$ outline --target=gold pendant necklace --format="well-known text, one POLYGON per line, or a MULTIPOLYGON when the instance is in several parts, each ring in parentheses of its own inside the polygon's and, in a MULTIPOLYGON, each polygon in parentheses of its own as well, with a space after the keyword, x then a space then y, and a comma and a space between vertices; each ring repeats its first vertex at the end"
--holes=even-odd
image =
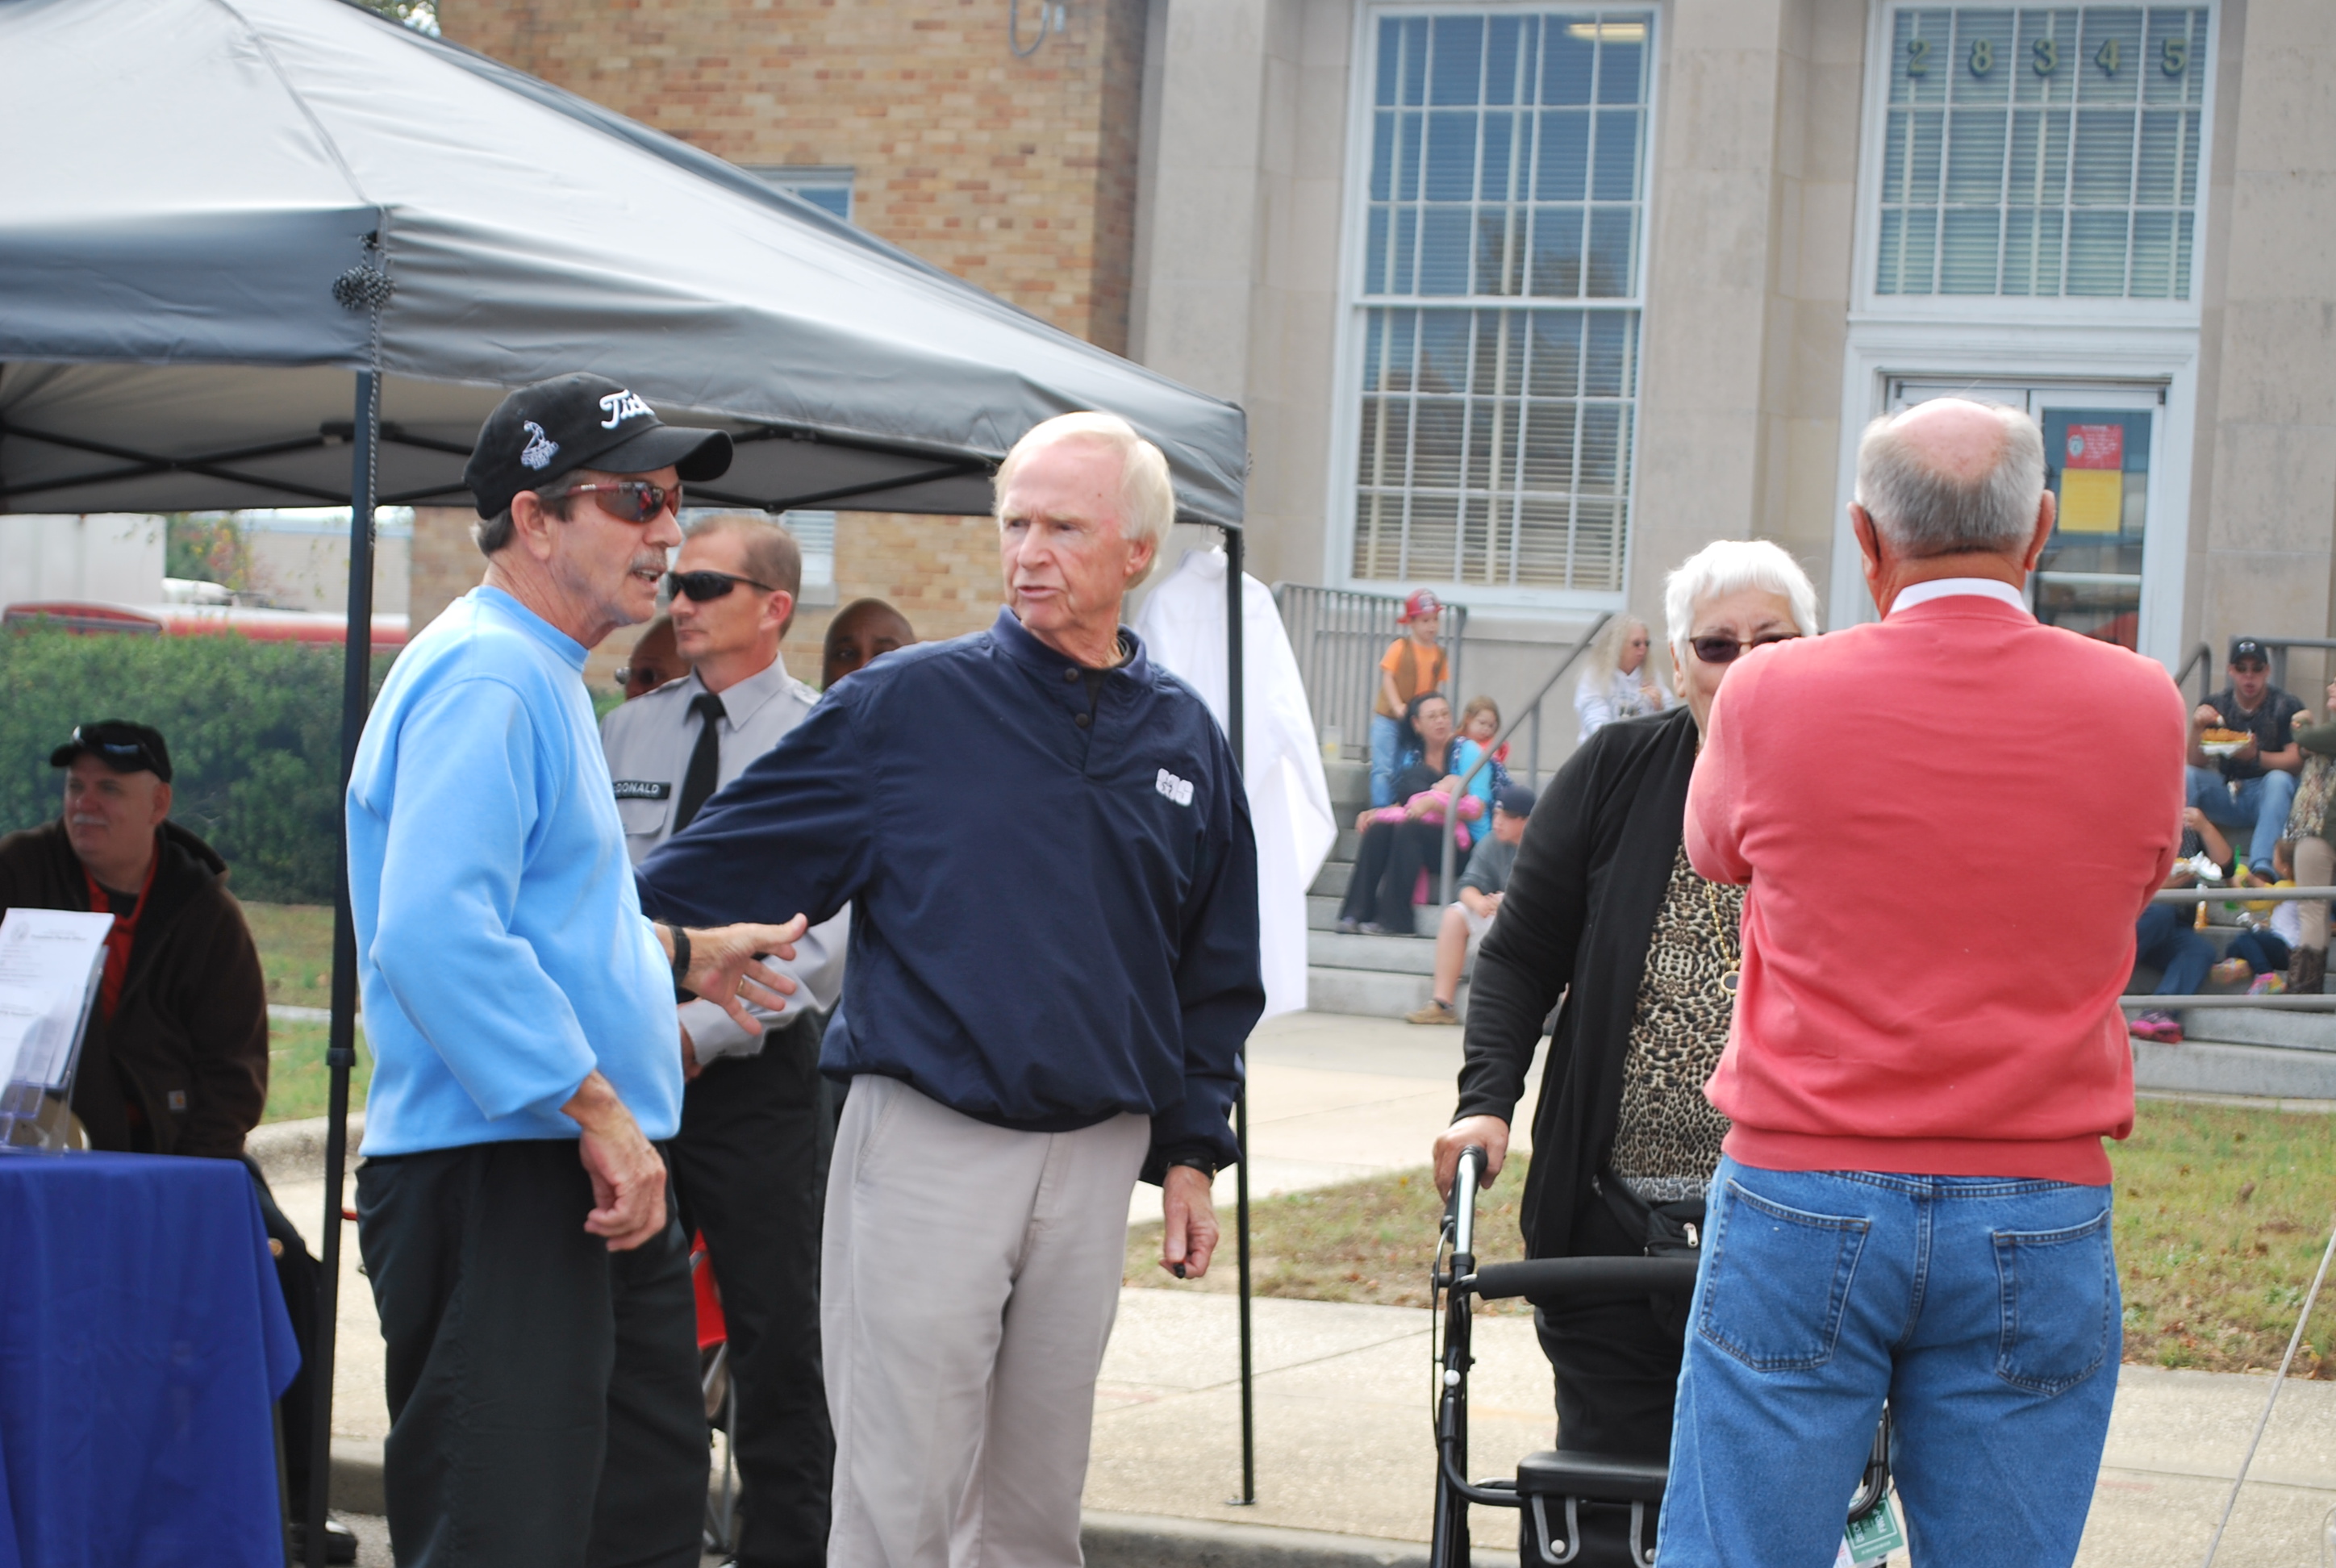
POLYGON ((1732 1003, 1739 989, 1741 964, 1740 943, 1733 948, 1728 940, 1714 884, 1707 881, 1704 884, 1707 902, 1727 966, 1718 983, 1718 991, 1732 1003))

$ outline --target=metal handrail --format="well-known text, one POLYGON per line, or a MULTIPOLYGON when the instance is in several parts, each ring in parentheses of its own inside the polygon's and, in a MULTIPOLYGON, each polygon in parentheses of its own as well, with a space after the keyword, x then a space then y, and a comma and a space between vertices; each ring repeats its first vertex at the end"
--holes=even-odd
POLYGON ((1541 706, 1552 689, 1613 618, 1613 611, 1601 612, 1563 656, 1526 706, 1500 731, 1461 780, 1446 807, 1441 850, 1440 907, 1452 902, 1459 824, 1459 803, 1475 776, 1485 768, 1529 714, 1535 726, 1535 752, 1538 758, 1538 725, 1541 706))
MULTIPOLYGON (((2336 994, 2283 993, 2252 995, 2234 993, 2192 993, 2176 995, 2124 995, 2119 998, 2120 1008, 2129 1010, 2149 1008, 2171 1011, 2203 1007, 2242 1008, 2268 1010, 2336 1013, 2336 994)), ((2162 888, 2153 894, 2152 902, 2169 904, 2200 904, 2213 902, 2263 902, 2336 900, 2336 886, 2284 887, 2222 885, 2206 887, 2162 888)))
POLYGON ((2174 676, 2174 682, 2178 691, 2195 667, 2200 671, 2201 686, 2199 701, 2203 702, 2210 690, 2212 648, 2210 644, 2202 641, 2195 645, 2174 676))
MULTIPOLYGON (((1394 617, 1405 600, 1399 596, 1283 581, 1272 586, 1274 601, 1296 656, 1318 738, 1335 726, 1342 741, 1358 745, 1368 761, 1369 723, 1379 690, 1378 661, 1388 641, 1401 631, 1394 617)), ((1438 645, 1446 654, 1450 691, 1461 691, 1468 616, 1465 605, 1445 603, 1438 645)))

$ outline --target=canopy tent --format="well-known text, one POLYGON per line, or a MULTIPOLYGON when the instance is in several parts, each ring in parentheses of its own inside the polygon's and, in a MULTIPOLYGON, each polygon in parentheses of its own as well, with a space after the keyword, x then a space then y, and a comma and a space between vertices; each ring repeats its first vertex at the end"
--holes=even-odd
POLYGON ((15 511, 141 511, 346 502, 347 370, 382 372, 381 502, 461 502, 460 468, 478 423, 507 387, 588 365, 618 376, 670 418, 717 423, 741 437, 737 465, 704 496, 725 503, 978 514, 988 510, 988 469, 1031 424, 1071 409, 1110 408, 1168 453, 1184 521, 1238 523, 1247 450, 1242 413, 1084 343, 723 161, 480 56, 348 5, 313 0, 11 0, 0 5, 0 122, 22 151, 0 171, 0 502, 15 511))
MULTIPOLYGON (((617 375, 671 420, 731 430, 738 461, 691 499, 775 511, 814 506, 959 515, 987 512, 994 463, 1029 426, 1058 413, 1097 407, 1122 414, 1168 454, 1181 520, 1223 530, 1238 582, 1246 436, 1243 413, 1080 341, 710 156, 478 55, 337 0, 0 0, 0 135, 28 154, 0 162, 0 511, 158 511, 308 504, 351 505, 350 627, 370 617, 372 512, 379 503, 464 503, 460 474, 482 419, 509 387, 580 367, 617 375)), ((336 917, 318 1402, 327 1417, 355 959, 344 890, 336 917)), ((364 717, 367 638, 351 634, 345 690, 344 779, 364 717)), ((1251 1495, 1246 1166, 1241 1186, 1244 1495, 1251 1495)), ((307 1534, 313 1561, 323 1547, 319 1484, 307 1534)), ((1228 616, 1231 668, 1240 669, 1241 615, 1228 616)))

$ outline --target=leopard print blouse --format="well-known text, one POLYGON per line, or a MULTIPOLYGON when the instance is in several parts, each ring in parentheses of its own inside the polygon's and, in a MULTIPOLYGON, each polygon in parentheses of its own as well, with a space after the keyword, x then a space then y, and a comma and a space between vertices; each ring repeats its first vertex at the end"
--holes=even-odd
POLYGON ((1739 948, 1744 889, 1707 881, 1694 871, 1682 843, 1652 930, 1624 1058, 1619 1125, 1611 1164, 1645 1201, 1658 1203, 1703 1196, 1721 1154, 1721 1143, 1730 1125, 1701 1092, 1726 1046, 1734 1003, 1718 983, 1739 948))

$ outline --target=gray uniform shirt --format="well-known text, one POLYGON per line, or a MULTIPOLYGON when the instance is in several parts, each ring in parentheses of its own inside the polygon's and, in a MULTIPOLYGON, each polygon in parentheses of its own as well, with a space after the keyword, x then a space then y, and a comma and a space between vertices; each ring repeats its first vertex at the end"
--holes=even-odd
MULTIPOLYGON (((630 861, 637 865, 672 833, 682 784, 703 723, 691 706, 706 689, 695 672, 614 708, 601 723, 601 736, 630 861)), ((819 694, 788 675, 783 658, 719 694, 725 714, 718 722, 718 792, 800 722, 819 700, 819 694)), ((769 959, 769 967, 793 978, 798 986, 780 1012, 754 1009, 771 1027, 788 1020, 808 1008, 830 1009, 840 995, 850 916, 848 908, 798 940, 794 960, 769 959)), ((725 1056, 750 1056, 760 1051, 764 1038, 743 1030, 716 1004, 700 999, 682 1005, 680 1017, 701 1064, 725 1056)))

